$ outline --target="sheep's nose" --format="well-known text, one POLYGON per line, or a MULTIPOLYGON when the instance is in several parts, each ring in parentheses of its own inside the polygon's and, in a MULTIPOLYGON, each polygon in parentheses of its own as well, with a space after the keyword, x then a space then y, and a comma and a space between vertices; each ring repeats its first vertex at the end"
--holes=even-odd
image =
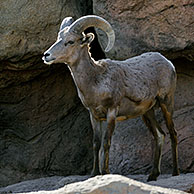
POLYGON ((49 54, 48 52, 44 54, 44 57, 49 57, 50 56, 50 52, 49 54))

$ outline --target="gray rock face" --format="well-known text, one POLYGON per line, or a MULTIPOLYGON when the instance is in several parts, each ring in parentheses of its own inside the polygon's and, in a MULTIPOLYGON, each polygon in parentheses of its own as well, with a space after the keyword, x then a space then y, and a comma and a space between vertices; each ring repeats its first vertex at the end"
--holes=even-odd
MULTIPOLYGON (((88 0, 74 1, 60 0, 55 1, 47 0, 34 1, 30 0, 5 0, 0 2, 0 133, 0 187, 25 180, 51 175, 89 174, 92 167, 92 132, 88 113, 82 105, 77 96, 76 90, 69 72, 65 65, 57 64, 49 67, 43 64, 41 58, 44 51, 55 41, 60 23, 64 17, 71 16, 78 18, 83 15, 92 13, 92 1, 88 0)), ((116 34, 116 44, 112 51, 106 55, 116 59, 121 59, 147 51, 159 51, 174 60, 178 74, 178 81, 175 99, 175 111, 174 118, 176 128, 178 132, 179 150, 179 160, 181 172, 194 172, 194 155, 193 151, 194 133, 194 107, 193 98, 194 94, 193 51, 193 12, 190 12, 194 4, 190 1, 185 2, 164 1, 115 1, 93 0, 94 13, 102 16, 113 24, 116 34)), ((143 173, 148 174, 152 167, 152 160, 154 143, 150 133, 144 125, 140 118, 117 124, 113 138, 110 156, 110 173, 131 174, 143 173)), ((162 173, 171 173, 172 165, 169 135, 166 129, 167 135, 163 151, 162 165, 161 169, 162 173)), ((162 117, 158 112, 158 119, 164 129, 165 127, 162 117)), ((94 52, 99 53, 93 48, 94 52)))
MULTIPOLYGON (((91 193, 93 194, 97 193, 108 194, 113 194, 115 193, 120 194, 124 194, 131 193, 129 194, 158 193, 177 193, 175 194, 189 192, 191 193, 194 192, 193 188, 194 178, 194 174, 188 174, 184 175, 172 177, 167 175, 159 180, 157 181, 150 182, 147 184, 132 179, 140 180, 140 175, 138 176, 133 175, 131 179, 120 175, 110 175, 98 176, 91 178, 84 176, 57 177, 57 176, 45 178, 22 182, 17 184, 8 186, 4 188, 0 188, 0 193, 28 193, 35 194, 33 193, 41 194, 45 194, 50 193, 48 194, 56 193, 58 194, 63 193, 70 194, 83 193, 87 194, 91 193)), ((141 175, 142 180, 146 179, 146 175, 141 175)))
MULTIPOLYGON (((88 113, 82 106, 78 98, 70 75, 64 64, 48 68, 47 71, 43 72, 31 81, 13 84, 1 89, 0 102, 1 102, 0 109, 0 153, 1 157, 0 164, 0 185, 6 185, 23 180, 41 177, 41 176, 52 175, 89 174, 92 167, 92 133, 88 113)), ((4 76, 19 77, 31 75, 30 71, 20 71, 9 73, 4 72, 4 76)), ((34 72, 38 73, 35 69, 34 72)))
MULTIPOLYGON (((161 188, 161 187, 152 186, 132 180, 132 179, 127 178, 120 175, 105 175, 103 176, 97 176, 93 178, 87 180, 83 182, 74 183, 66 186, 63 188, 58 190, 57 192, 58 194, 62 193, 71 194, 81 193, 92 194, 100 194, 98 193, 107 194, 112 194, 116 193, 121 194, 139 194, 143 193, 150 194, 148 193, 167 194, 171 193, 174 194, 181 194, 186 193, 181 191, 170 189, 161 188)), ((46 192, 38 192, 41 194, 48 193, 46 192)))
POLYGON ((46 0, 35 1, 31 0, 23 0, 19 1, 17 0, 9 1, 11 0, 0 1, 0 38, 1 42, 0 49, 0 60, 9 60, 15 62, 28 57, 39 55, 44 51, 55 41, 60 23, 64 17, 69 16, 73 16, 75 19, 83 15, 88 14, 91 5, 90 1, 83 0, 79 1, 57 0, 54 2, 51 0, 44 1, 46 0))
MULTIPOLYGON (((193 125, 194 113, 193 94, 194 96, 193 64, 194 54, 194 31, 193 2, 189 1, 162 1, 145 1, 141 0, 127 1, 117 1, 93 0, 93 7, 94 13, 103 17, 111 23, 116 33, 116 40, 115 45, 111 51, 106 56, 116 59, 125 59, 142 53, 150 50, 162 52, 166 56, 171 59, 175 59, 174 61, 178 74, 178 79, 177 88, 175 96, 175 109, 174 118, 175 126, 178 132, 179 150, 179 160, 181 172, 194 172, 194 167, 193 163, 194 159, 194 154, 188 150, 193 150, 193 139, 194 129, 193 125)), ((149 173, 152 167, 152 163, 154 143, 150 133, 144 125, 140 118, 117 124, 113 138, 110 156, 110 160, 111 172, 123 174, 134 173, 149 173)), ((162 165, 161 169, 162 173, 171 173, 172 165, 170 141, 168 131, 163 120, 163 116, 158 113, 158 119, 162 127, 166 131, 167 135, 165 141, 162 158, 162 165)), ((106 37, 99 31, 97 31, 99 36, 100 41, 103 47, 106 41, 106 37)))
POLYGON ((15 0, 11 1, 8 0, 0 2, 0 38, 1 42, 0 49, 0 159, 0 186, 6 185, 28 179, 36 178, 49 175, 89 174, 92 167, 92 132, 88 114, 79 101, 76 91, 69 72, 65 64, 48 67, 44 65, 41 58, 44 51, 55 41, 61 21, 65 17, 70 15, 76 18, 90 13, 91 7, 91 2, 83 0, 79 1, 74 0, 70 1, 63 0, 57 1, 46 0, 37 1, 15 0))
MULTIPOLYGON (((126 0, 119 0, 115 1, 109 0, 94 0, 93 5, 94 13, 98 15, 102 16, 112 24, 116 34, 116 40, 115 47, 107 55, 108 57, 116 59, 125 59, 132 56, 140 54, 147 51, 159 51, 171 58, 184 57, 188 58, 190 60, 194 60, 194 35, 193 37, 194 28, 193 21, 194 23, 193 10, 194 6, 192 1, 173 1, 169 0, 165 1, 155 0, 148 1, 140 0, 134 0, 130 1, 126 0)), ((101 41, 102 45, 105 41, 106 37, 102 36, 101 41)))

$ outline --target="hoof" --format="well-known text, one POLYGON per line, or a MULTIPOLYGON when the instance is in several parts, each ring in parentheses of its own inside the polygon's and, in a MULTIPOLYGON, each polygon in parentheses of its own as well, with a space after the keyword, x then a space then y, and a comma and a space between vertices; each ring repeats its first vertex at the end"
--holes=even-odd
POLYGON ((102 175, 110 174, 110 171, 108 170, 102 170, 102 175))
POLYGON ((156 181, 158 176, 154 175, 155 174, 150 174, 147 180, 147 182, 152 181, 156 181))
POLYGON ((176 176, 180 175, 180 174, 179 170, 177 170, 171 174, 173 175, 171 176, 176 176))
POLYGON ((92 171, 90 175, 92 177, 94 177, 98 175, 100 175, 102 174, 98 171, 92 171))

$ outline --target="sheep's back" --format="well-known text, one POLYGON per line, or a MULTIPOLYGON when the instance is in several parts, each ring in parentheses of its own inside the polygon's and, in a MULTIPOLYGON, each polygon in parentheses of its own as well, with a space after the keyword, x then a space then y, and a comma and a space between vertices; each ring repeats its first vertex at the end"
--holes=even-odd
POLYGON ((114 71, 114 77, 117 78, 117 86, 119 82, 120 87, 124 88, 125 94, 128 97, 134 100, 134 101, 138 101, 146 99, 154 98, 158 95, 164 96, 171 90, 175 88, 176 82, 176 75, 174 67, 170 61, 168 60, 158 52, 149 52, 143 54, 139 56, 133 57, 124 61, 106 60, 108 71, 109 77, 114 71))

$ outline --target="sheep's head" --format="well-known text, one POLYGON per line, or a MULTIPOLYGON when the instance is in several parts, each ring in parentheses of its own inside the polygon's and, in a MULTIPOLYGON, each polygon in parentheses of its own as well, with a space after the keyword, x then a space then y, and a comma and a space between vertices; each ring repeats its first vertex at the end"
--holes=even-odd
POLYGON ((82 32, 89 27, 95 27, 99 28, 104 31, 107 34, 108 38, 108 42, 107 46, 105 50, 107 52, 112 48, 114 44, 115 36, 114 32, 111 26, 107 21, 102 18, 98 16, 92 15, 88 15, 90 16, 84 16, 73 22, 73 19, 70 17, 65 18, 62 23, 58 34, 57 40, 44 54, 43 59, 46 64, 59 63, 65 63, 70 64, 74 63, 79 56, 80 52, 83 47, 87 46, 91 43, 95 36, 91 33, 86 34, 86 35, 82 32))

